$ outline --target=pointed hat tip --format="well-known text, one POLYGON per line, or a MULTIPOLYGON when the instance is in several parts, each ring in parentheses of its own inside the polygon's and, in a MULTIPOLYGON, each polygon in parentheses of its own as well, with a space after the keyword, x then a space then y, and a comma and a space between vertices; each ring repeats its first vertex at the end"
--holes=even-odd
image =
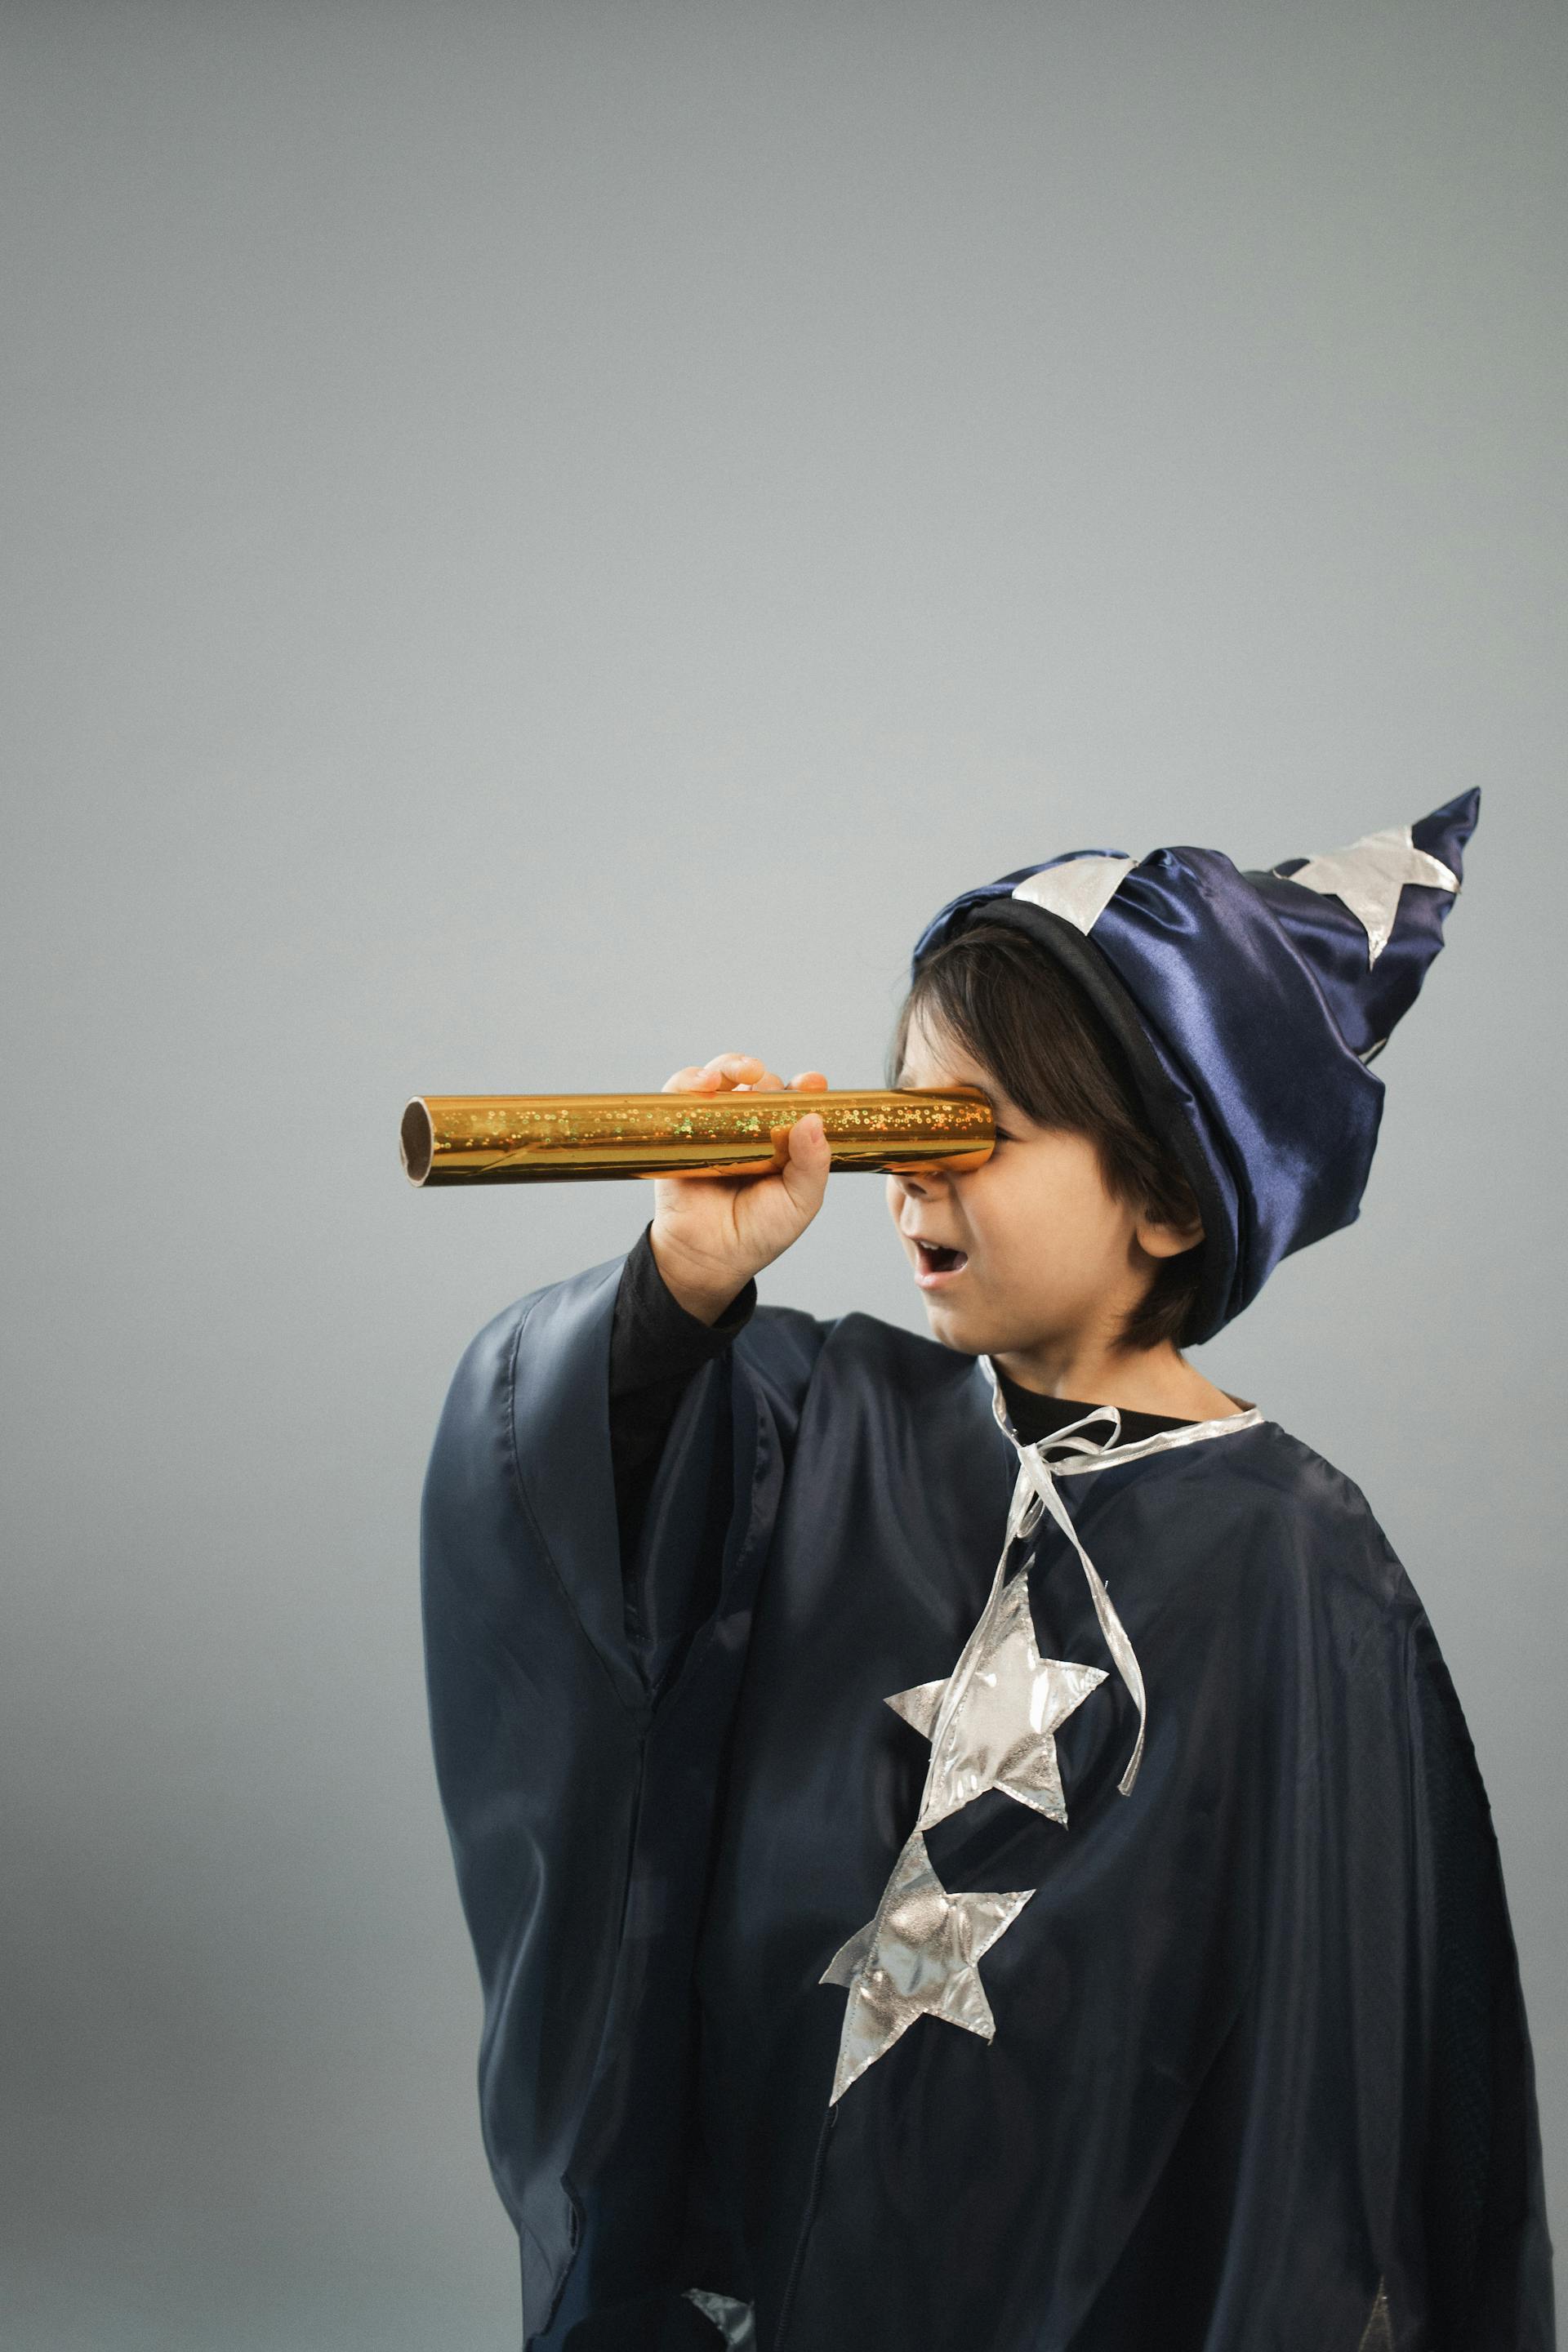
POLYGON ((1480 801, 1480 788, 1477 786, 1416 821, 1411 827, 1412 845, 1447 866, 1461 879, 1463 853, 1478 824, 1480 801))

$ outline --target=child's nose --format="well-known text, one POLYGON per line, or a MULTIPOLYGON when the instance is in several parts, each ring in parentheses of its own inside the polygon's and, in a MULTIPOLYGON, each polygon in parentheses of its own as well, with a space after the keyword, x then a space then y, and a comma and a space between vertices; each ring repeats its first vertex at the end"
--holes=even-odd
POLYGON ((913 1198, 925 1198, 952 1181, 941 1169, 911 1169, 895 1171, 893 1181, 903 1192, 913 1198))

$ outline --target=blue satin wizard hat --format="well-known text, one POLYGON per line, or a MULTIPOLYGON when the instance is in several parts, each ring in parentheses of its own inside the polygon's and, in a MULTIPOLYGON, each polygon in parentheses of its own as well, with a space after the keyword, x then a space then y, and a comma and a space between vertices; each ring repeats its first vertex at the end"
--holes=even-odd
POLYGON ((1462 880, 1462 853, 1477 822, 1480 793, 1473 790, 1416 823, 1368 835, 1342 850, 1245 872, 1216 850, 1160 847, 1141 859, 1111 851, 1069 852, 961 894, 934 917, 914 947, 910 973, 979 916, 1018 925, 1071 972, 1121 1043, 1150 1126, 1175 1155, 1196 1195, 1205 1227, 1202 1286, 1189 1339, 1207 1339, 1248 1305, 1280 1258, 1355 1220, 1375 1147, 1384 1088, 1369 1066, 1415 998, 1442 941, 1444 919, 1462 880))

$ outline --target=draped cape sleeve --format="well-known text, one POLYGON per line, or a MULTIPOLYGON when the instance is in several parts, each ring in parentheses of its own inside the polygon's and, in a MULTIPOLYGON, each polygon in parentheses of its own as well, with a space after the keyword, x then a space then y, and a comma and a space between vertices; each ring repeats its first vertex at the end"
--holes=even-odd
POLYGON ((723 1358, 699 1371, 683 1399, 653 1486, 636 1559, 621 1560, 607 1415, 609 1344, 620 1257, 528 1296, 481 1331, 458 1364, 437 1432, 422 1502, 422 1594, 428 1702, 438 1785, 484 1998, 479 2084, 485 2146, 498 2190, 520 2236, 525 2326, 531 2338, 548 2323, 574 2265, 605 2302, 667 2263, 677 2235, 690 2114, 691 1968, 725 1738, 745 1654, 757 1580, 821 1326, 792 1309, 761 1309, 742 1336, 745 1365, 723 1358))

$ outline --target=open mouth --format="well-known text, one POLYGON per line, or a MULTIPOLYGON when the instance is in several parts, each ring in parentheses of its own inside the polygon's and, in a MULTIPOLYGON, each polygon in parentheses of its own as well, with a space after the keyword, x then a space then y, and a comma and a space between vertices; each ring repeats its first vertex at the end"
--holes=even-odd
POLYGON ((966 1253, 959 1249, 937 1246, 918 1238, 916 1242, 917 1257, 916 1278, 922 1285, 932 1284, 960 1273, 967 1264, 966 1253))

